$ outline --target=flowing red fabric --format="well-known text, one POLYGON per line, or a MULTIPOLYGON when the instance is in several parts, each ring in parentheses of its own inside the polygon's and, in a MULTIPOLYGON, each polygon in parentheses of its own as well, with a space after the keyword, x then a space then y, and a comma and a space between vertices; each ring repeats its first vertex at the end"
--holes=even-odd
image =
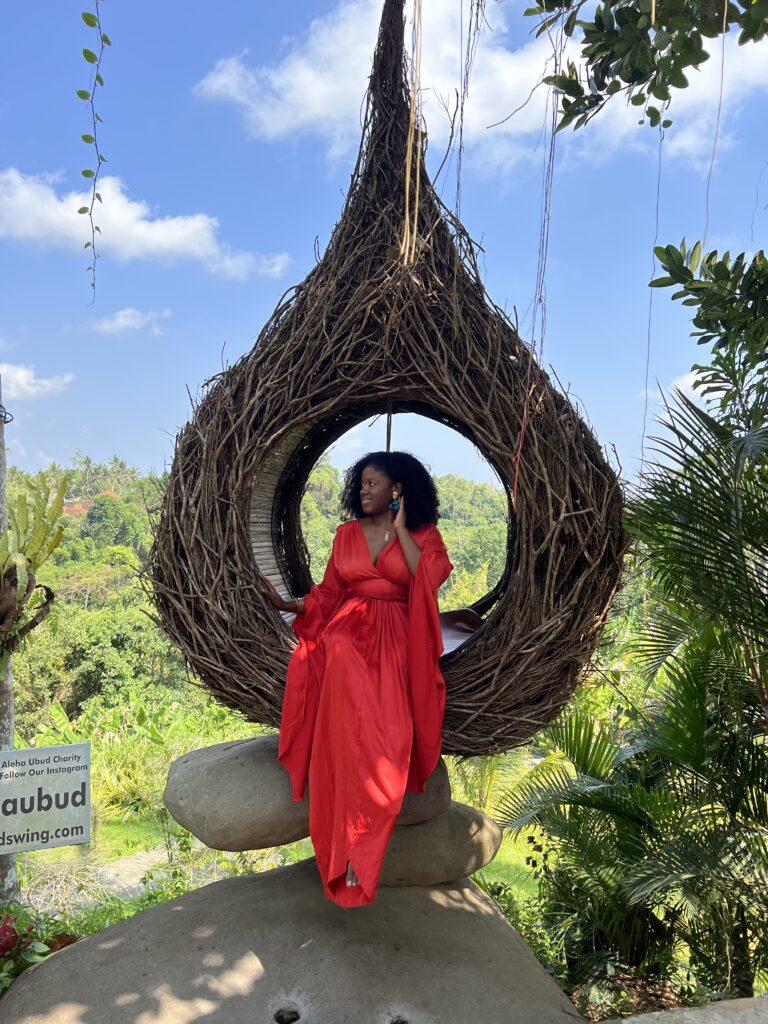
POLYGON ((299 643, 289 662, 282 712, 278 758, 290 774, 293 801, 301 801, 309 777, 310 833, 326 898, 346 907, 373 902, 388 841, 400 812, 405 791, 423 792, 440 756, 446 685, 437 662, 443 650, 436 591, 453 570, 442 536, 432 523, 409 532, 421 551, 416 576, 411 573, 396 535, 382 550, 374 567, 361 523, 355 519, 338 526, 324 577, 305 597, 304 611, 292 624, 299 643), (346 887, 347 864, 350 860, 361 885, 346 887))

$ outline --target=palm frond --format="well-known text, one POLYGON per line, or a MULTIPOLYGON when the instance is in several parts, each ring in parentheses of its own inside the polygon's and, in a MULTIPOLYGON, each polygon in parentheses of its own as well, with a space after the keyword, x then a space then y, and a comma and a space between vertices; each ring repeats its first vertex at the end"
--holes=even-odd
POLYGON ((761 429, 738 437, 681 393, 667 406, 666 437, 654 439, 659 460, 651 464, 643 480, 643 492, 628 508, 629 530, 648 545, 655 575, 673 600, 741 627, 749 637, 768 638, 768 596, 764 588, 768 575, 768 535, 765 528, 768 483, 764 472, 754 472, 756 460, 764 458, 765 431, 761 429))

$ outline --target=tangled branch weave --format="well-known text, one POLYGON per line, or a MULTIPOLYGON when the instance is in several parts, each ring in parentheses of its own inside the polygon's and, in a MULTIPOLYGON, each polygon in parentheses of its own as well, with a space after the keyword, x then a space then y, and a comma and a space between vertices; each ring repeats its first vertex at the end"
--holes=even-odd
POLYGON ((269 727, 279 726, 287 664, 295 642, 288 624, 264 598, 255 569, 265 572, 284 593, 305 594, 313 583, 300 524, 300 505, 310 471, 326 448, 353 425, 384 411, 414 412, 441 422, 470 439, 497 472, 506 489, 509 507, 507 564, 499 584, 473 607, 486 618, 474 636, 440 661, 448 692, 442 747, 446 754, 475 755, 501 752, 524 742, 556 715, 572 693, 592 655, 618 581, 625 544, 620 485, 594 437, 567 397, 557 391, 506 315, 489 299, 482 284, 472 239, 439 198, 426 173, 423 132, 412 150, 420 181, 414 259, 402 262, 409 107, 403 40, 402 0, 386 0, 368 93, 362 141, 346 202, 324 256, 304 280, 285 294, 248 354, 208 382, 191 420, 177 435, 169 482, 146 572, 161 627, 185 654, 191 669, 221 701, 269 727))

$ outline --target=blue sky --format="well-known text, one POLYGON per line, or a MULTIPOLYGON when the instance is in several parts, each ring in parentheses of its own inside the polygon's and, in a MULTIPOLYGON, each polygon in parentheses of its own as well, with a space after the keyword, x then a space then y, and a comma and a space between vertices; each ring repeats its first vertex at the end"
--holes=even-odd
MULTIPOLYGON (((88 129, 87 106, 74 95, 90 81, 80 50, 94 43, 79 15, 86 3, 43 0, 33 10, 14 4, 5 11, 0 80, 0 355, 4 400, 16 420, 6 429, 10 462, 34 471, 52 459, 66 464, 78 448, 100 461, 115 453, 144 470, 161 470, 171 459, 174 434, 190 416, 188 391, 247 351, 283 292, 312 267, 315 236, 323 248, 341 209, 359 138, 359 114, 376 34, 380 0, 292 0, 256 6, 237 0, 221 0, 217 5, 107 1, 101 6, 104 27, 114 41, 103 62, 100 143, 105 156, 96 301, 91 306, 84 218, 76 216, 91 151, 79 138, 88 129)), ((580 132, 558 135, 546 287, 548 313, 543 359, 580 404, 603 446, 615 447, 627 477, 638 470, 642 440, 649 295, 655 222, 658 136, 619 100, 580 132)), ((466 110, 460 215, 473 237, 482 243, 485 284, 496 303, 519 312, 524 335, 534 286, 540 223, 544 89, 504 125, 489 129, 524 100, 545 70, 548 44, 534 40, 521 3, 504 0, 487 5, 490 25, 480 41, 466 110)), ((737 48, 733 32, 726 42, 724 103, 710 198, 709 248, 750 251, 765 246, 768 194, 764 116, 768 74, 767 46, 737 48)), ((705 223, 705 187, 712 149, 721 59, 719 42, 688 90, 675 95, 662 152, 659 242, 701 239, 705 223)), ((440 161, 447 139, 447 119, 437 97, 449 98, 460 83, 461 0, 428 0, 424 5, 423 95, 433 168, 440 161)), ((684 311, 663 291, 653 296, 648 431, 658 410, 655 386, 682 380, 699 355, 684 311)), ((420 454, 436 474, 457 472, 480 481, 494 478, 470 445, 443 428, 412 417, 395 417, 392 445, 420 454)), ((362 425, 336 445, 331 457, 339 466, 384 443, 384 419, 362 425)), ((455 203, 455 159, 440 180, 445 201, 455 203)))

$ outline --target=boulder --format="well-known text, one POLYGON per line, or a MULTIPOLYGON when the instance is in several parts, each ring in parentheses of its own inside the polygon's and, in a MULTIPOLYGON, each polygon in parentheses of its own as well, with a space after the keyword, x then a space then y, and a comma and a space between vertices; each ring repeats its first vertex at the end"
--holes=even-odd
POLYGON ((252 876, 223 880, 156 907, 60 951, 23 973, 2 999, 2 1024, 224 1024, 467 1024, 475 1020, 498 1024, 561 1024, 582 1019, 490 899, 469 880, 434 887, 380 888, 373 904, 345 909, 325 899, 314 859, 252 876))
POLYGON ((414 886, 435 885, 461 879, 481 869, 496 856, 503 838, 503 832, 497 823, 485 813, 463 803, 451 802, 448 810, 438 817, 417 825, 395 827, 388 843, 379 881, 379 886, 414 886))
POLYGON ((631 1017, 630 1020, 639 1024, 690 1024, 764 1024, 768 1019, 768 997, 764 996, 757 998, 745 998, 721 1001, 700 1007, 691 1007, 646 1013, 631 1017))
MULTIPOLYGON (((210 848, 229 851, 263 849, 291 843, 309 835, 309 788, 307 784, 303 802, 293 802, 288 772, 277 759, 279 736, 274 734, 245 740, 223 743, 190 752, 174 761, 170 769, 163 800, 173 818, 210 848)), ((450 803, 450 787, 446 766, 441 759, 423 794, 406 793, 398 823, 410 825, 426 821, 443 813, 450 803)))

